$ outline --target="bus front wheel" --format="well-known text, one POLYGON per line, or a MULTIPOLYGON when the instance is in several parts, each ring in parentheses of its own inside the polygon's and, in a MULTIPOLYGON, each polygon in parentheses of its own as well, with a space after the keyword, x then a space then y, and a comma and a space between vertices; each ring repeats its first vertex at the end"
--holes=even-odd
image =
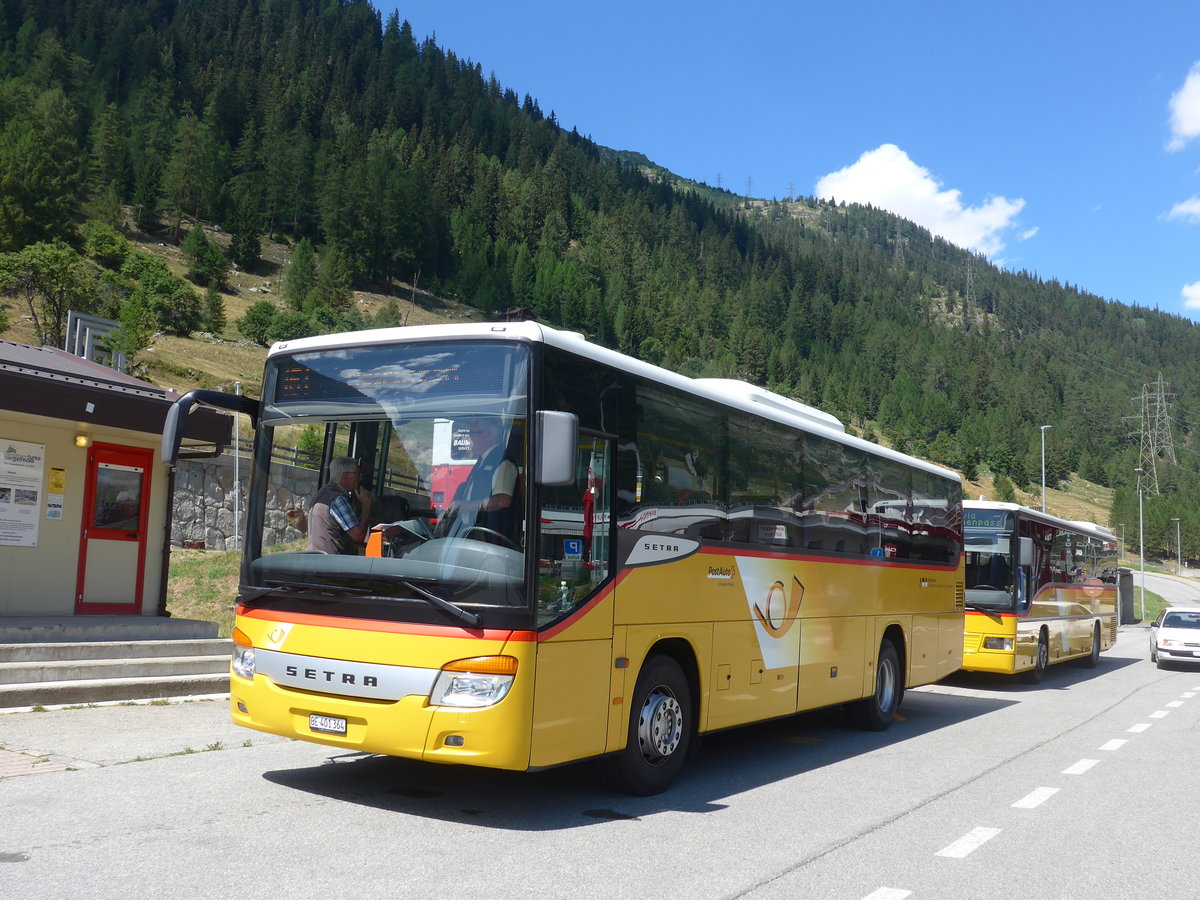
POLYGON ((848 705, 847 710, 851 723, 860 730, 881 731, 887 728, 893 721, 903 696, 903 678, 900 669, 899 656, 891 640, 885 640, 881 645, 876 670, 875 694, 848 705))
POLYGON ((668 788, 683 767, 693 736, 693 700, 688 682, 679 664, 671 656, 653 655, 648 658, 637 679, 632 703, 626 747, 610 757, 610 772, 617 787, 629 793, 644 796, 660 793, 668 788))
POLYGON ((1040 684, 1044 678, 1049 662, 1049 644, 1047 631, 1042 630, 1039 635, 1034 668, 1025 672, 1024 678, 1027 683, 1040 684))

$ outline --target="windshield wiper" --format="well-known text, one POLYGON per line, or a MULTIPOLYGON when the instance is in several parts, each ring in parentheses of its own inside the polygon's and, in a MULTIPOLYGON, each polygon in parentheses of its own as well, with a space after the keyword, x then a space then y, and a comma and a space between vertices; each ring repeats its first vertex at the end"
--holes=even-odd
MULTIPOLYGON (((293 581, 274 581, 270 586, 262 588, 242 598, 240 602, 249 603, 279 592, 308 593, 323 594, 327 596, 353 596, 372 597, 376 596, 373 591, 368 589, 293 581)), ((373 580, 399 585, 407 589, 421 599, 460 622, 470 627, 479 627, 482 620, 478 614, 462 608, 415 584, 414 579, 398 576, 375 574, 373 580)))
POLYGON ((268 587, 261 588, 241 598, 241 602, 248 603, 279 592, 308 593, 324 594, 331 596, 364 595, 370 592, 362 589, 294 581, 275 581, 268 587))
POLYGON ((410 579, 399 576, 374 576, 391 583, 398 584, 408 589, 431 605, 471 627, 478 627, 482 620, 478 614, 462 608, 417 585, 410 579))

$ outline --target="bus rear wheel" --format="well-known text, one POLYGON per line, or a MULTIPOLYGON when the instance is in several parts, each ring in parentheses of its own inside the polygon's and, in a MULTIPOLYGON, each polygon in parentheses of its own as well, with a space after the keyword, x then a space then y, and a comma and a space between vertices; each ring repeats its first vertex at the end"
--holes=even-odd
POLYGON ((609 758, 610 772, 616 787, 629 793, 644 796, 660 793, 668 788, 684 765, 693 737, 693 700, 688 682, 679 664, 669 656, 653 655, 647 659, 638 677, 633 695, 626 747, 609 758))
POLYGON ((1049 662, 1049 644, 1047 631, 1042 630, 1039 635, 1034 668, 1024 673, 1024 679, 1027 683, 1040 684, 1044 678, 1049 662))
POLYGON ((851 724, 860 729, 871 731, 882 731, 891 724, 900 705, 903 695, 903 680, 899 663, 899 656, 892 641, 886 640, 881 644, 876 669, 876 681, 874 694, 847 706, 847 711, 851 724))
POLYGON ((1091 650, 1088 656, 1083 659, 1083 665, 1087 668, 1095 668, 1098 666, 1101 646, 1101 628, 1099 623, 1095 623, 1093 630, 1093 634, 1091 650))

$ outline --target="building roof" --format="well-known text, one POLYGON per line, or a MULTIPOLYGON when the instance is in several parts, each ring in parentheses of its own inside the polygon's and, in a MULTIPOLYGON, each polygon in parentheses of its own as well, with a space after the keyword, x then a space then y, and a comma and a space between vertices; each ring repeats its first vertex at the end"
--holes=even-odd
MULTIPOLYGON (((31 346, 0 339, 0 409, 66 420, 81 424, 89 422, 151 434, 161 434, 168 408, 181 395, 56 348, 31 346)), ((185 445, 219 450, 229 445, 233 418, 214 409, 204 408, 195 410, 188 418, 184 434, 185 445)))

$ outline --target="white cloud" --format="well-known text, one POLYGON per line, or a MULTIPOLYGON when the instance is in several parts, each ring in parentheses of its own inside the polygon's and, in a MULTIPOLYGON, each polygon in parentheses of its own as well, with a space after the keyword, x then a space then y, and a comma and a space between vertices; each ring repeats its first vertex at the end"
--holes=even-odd
POLYGON ((1164 216, 1168 220, 1182 220, 1192 224, 1200 223, 1200 197, 1195 196, 1175 204, 1164 216))
POLYGON ((1181 295, 1183 298, 1183 305, 1185 309, 1196 310, 1200 310, 1200 280, 1183 286, 1181 290, 1181 295))
POLYGON ((1018 236, 1019 241, 1025 241, 1030 239, 1038 233, 1039 227, 1035 226, 1021 232, 1018 236))
POLYGON ((1167 149, 1172 152, 1180 150, 1191 140, 1200 136, 1200 61, 1193 64, 1181 87, 1170 97, 1169 104, 1171 137, 1167 144, 1167 149))
POLYGON ((821 198, 880 207, 910 220, 957 245, 981 252, 992 258, 1004 248, 1002 233, 1015 225, 1015 218, 1026 204, 1023 199, 1012 200, 994 196, 980 207, 963 206, 960 190, 947 189, 924 168, 913 162, 904 151, 893 144, 885 144, 876 149, 863 153, 855 164, 826 175, 816 183, 815 194, 821 198))

